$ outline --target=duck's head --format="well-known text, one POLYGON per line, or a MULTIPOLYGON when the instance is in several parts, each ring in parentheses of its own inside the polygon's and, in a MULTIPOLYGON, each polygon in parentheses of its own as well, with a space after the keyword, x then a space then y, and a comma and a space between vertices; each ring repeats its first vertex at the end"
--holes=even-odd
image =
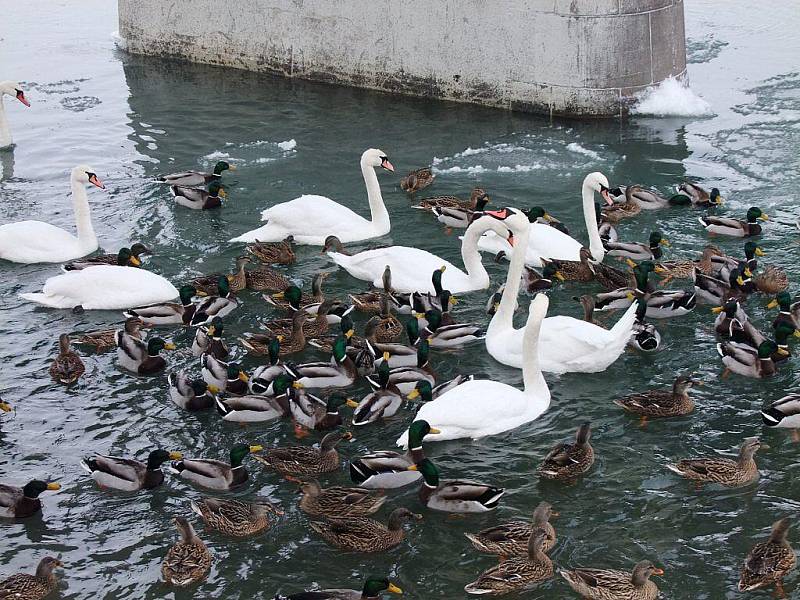
POLYGON ((549 222, 552 218, 543 207, 539 206, 535 206, 524 212, 526 214, 530 223, 534 223, 538 221, 538 219, 543 219, 549 222))
POLYGON ((406 332, 408 336, 410 344, 415 345, 420 340, 419 329, 419 323, 418 319, 414 316, 413 316, 407 320, 406 325, 406 332))
POLYGON ((328 452, 335 448, 338 443, 343 439, 348 440, 352 438, 352 434, 348 431, 340 431, 336 432, 332 432, 325 435, 320 442, 320 452, 328 452))
POLYGON ((158 356, 161 350, 174 350, 176 347, 174 343, 168 342, 161 338, 157 337, 149 340, 147 346, 148 356, 158 356))
POLYGON ((789 518, 785 517, 773 523, 771 530, 770 540, 777 543, 780 543, 786 540, 788 530, 791 524, 789 518))
POLYGON ((333 252, 344 253, 344 249, 342 244, 338 237, 334 235, 330 235, 325 238, 323 246, 321 253, 324 254, 328 252, 333 252))
POLYGON ((39 480, 32 480, 23 487, 23 493, 26 498, 37 498, 43 491, 56 491, 61 489, 60 484, 53 482, 47 482, 39 480))
POLYGON ((766 255, 762 248, 759 247, 756 242, 751 240, 745 243, 744 247, 744 251, 745 255, 748 260, 752 260, 756 256, 762 257, 766 255))
POLYGON ((359 404, 357 402, 343 394, 339 393, 334 393, 329 396, 326 402, 326 410, 327 414, 334 415, 338 414, 340 408, 345 405, 352 408, 356 408, 359 404))
POLYGON ((242 443, 238 443, 233 446, 230 451, 230 462, 231 466, 236 467, 240 466, 245 457, 252 453, 260 452, 263 448, 261 445, 250 445, 242 443))
POLYGON ((272 295, 273 298, 279 300, 286 300, 290 305, 296 309, 298 308, 302 297, 302 291, 297 285, 290 285, 283 291, 272 295))
MULTIPOLYGON (((413 400, 420 398, 422 402, 428 402, 432 401, 432 384, 426 379, 421 379, 416 384, 414 388, 408 393, 407 398, 409 400, 413 400)), ((423 421, 416 421, 412 424, 412 428, 419 423, 425 423, 427 426, 427 422, 423 421)))
POLYGON ((542 278, 548 280, 557 279, 560 281, 564 281, 565 279, 564 275, 559 271, 554 262, 548 262, 544 267, 542 271, 542 278))
POLYGON ((187 306, 191 304, 194 296, 199 295, 195 287, 187 284, 182 286, 179 290, 179 295, 183 306, 187 306))
POLYGON ((334 359, 338 364, 344 361, 346 357, 347 339, 345 336, 339 336, 334 342, 332 349, 332 355, 334 359))
POLYGON ((124 325, 124 329, 125 333, 132 335, 138 335, 140 329, 143 324, 141 320, 137 317, 134 316, 126 318, 124 325))
POLYGON ((446 265, 442 265, 442 266, 432 272, 431 280, 434 289, 437 295, 441 294, 443 290, 442 281, 443 274, 446 270, 446 265))
POLYGON ((277 364, 279 359, 280 351, 281 336, 277 336, 270 339, 267 347, 270 364, 273 365, 277 364))
POLYGON ((218 161, 215 165, 213 171, 214 175, 220 176, 224 170, 236 170, 236 167, 226 161, 218 161))
POLYGON ((768 449, 768 446, 761 442, 758 437, 751 437, 744 440, 740 449, 740 456, 747 459, 752 458, 759 449, 768 449))
POLYGON ((724 203, 724 198, 722 197, 718 188, 714 187, 711 191, 709 197, 710 203, 716 205, 720 205, 724 203))
POLYGON ((214 179, 208 186, 208 192, 211 197, 219 197, 226 198, 227 196, 225 192, 222 188, 220 181, 214 179))
POLYGON ((362 598, 379 598, 383 592, 387 592, 395 594, 403 594, 402 589, 395 585, 385 578, 377 578, 371 577, 365 580, 362 592, 362 598))
POLYGON ((122 247, 118 252, 117 257, 117 266, 128 266, 137 267, 141 265, 141 261, 133 254, 131 249, 126 247, 122 247))
POLYGON ((649 237, 649 245, 652 250, 660 246, 664 246, 669 247, 669 241, 663 237, 663 234, 659 231, 653 231, 649 237))
POLYGON ((224 331, 224 324, 222 318, 216 315, 212 320, 210 324, 207 329, 207 336, 214 338, 220 338, 224 331))
POLYGON ((421 473, 426 486, 430 488, 438 488, 439 482, 439 471, 435 464, 428 458, 424 458, 419 462, 408 467, 407 470, 412 471, 417 471, 421 473))
POLYGON ((765 221, 769 218, 767 214, 763 213, 761 209, 757 207, 752 207, 747 210, 746 219, 748 224, 755 224, 759 220, 765 221))
POLYGON ((239 380, 246 383, 249 379, 245 372, 244 372, 239 364, 234 362, 232 362, 227 365, 226 374, 227 380, 231 382, 239 380))
POLYGON ((195 397, 199 397, 203 396, 207 393, 216 394, 221 390, 216 386, 207 384, 203 379, 197 379, 192 381, 190 385, 195 396, 195 397))
POLYGON ((673 386, 673 394, 683 394, 695 385, 700 385, 700 381, 694 378, 690 375, 679 375, 675 380, 673 386))
POLYGON ((408 434, 408 442, 410 450, 416 450, 421 448, 424 437, 429 434, 438 434, 442 432, 438 429, 434 428, 425 420, 418 420, 413 422, 409 427, 408 434))
POLYGON ((759 359, 764 360, 770 360, 773 354, 778 351, 778 347, 776 343, 770 340, 766 340, 760 344, 757 350, 757 354, 759 359))
POLYGON ((170 460, 178 460, 182 459, 182 454, 179 452, 171 452, 161 449, 155 449, 148 455, 147 464, 147 470, 156 470, 164 463, 170 460))
POLYGON ((37 566, 36 575, 37 577, 45 580, 49 579, 55 569, 63 567, 64 563, 60 560, 54 557, 49 557, 49 556, 42 559, 37 566))
POLYGON ((105 189, 104 185, 97 176, 95 169, 87 165, 80 165, 72 168, 72 179, 78 183, 87 184, 91 184, 101 189, 105 189))
POLYGON ((361 164, 374 168, 380 167, 390 172, 394 172, 394 168, 387 156, 382 150, 376 149, 367 149, 362 155, 361 160, 361 164))
POLYGON ((533 514, 533 522, 538 525, 542 525, 548 522, 553 517, 557 517, 558 513, 554 511, 552 506, 549 502, 542 501, 537 506, 533 514))
POLYGON ((599 193, 603 198, 607 205, 613 205, 613 199, 610 193, 610 185, 606 176, 600 172, 592 172, 586 176, 583 183, 583 187, 588 189, 595 193, 599 193))
POLYGON ((143 243, 138 242, 131 245, 131 252, 134 256, 138 257, 143 254, 152 254, 151 250, 143 243))
POLYGON ((273 394, 277 397, 291 392, 296 389, 302 389, 303 386, 291 375, 287 373, 283 373, 278 375, 273 382, 273 394))
POLYGON ((651 561, 645 560, 635 565, 632 575, 632 582, 635 587, 641 587, 648 581, 651 576, 655 575, 660 576, 664 574, 663 570, 654 566, 651 561))
POLYGON ((4 81, 0 83, 0 96, 5 95, 11 96, 15 98, 27 107, 30 107, 30 104, 26 97, 22 88, 19 83, 12 81, 4 81))
POLYGON ((222 275, 217 279, 218 295, 221 297, 227 297, 230 293, 230 283, 226 275, 222 275))

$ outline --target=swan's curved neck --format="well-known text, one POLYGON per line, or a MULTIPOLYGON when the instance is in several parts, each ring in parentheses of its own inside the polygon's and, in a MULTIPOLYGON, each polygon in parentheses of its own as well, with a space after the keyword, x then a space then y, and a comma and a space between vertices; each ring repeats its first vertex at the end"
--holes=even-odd
POLYGON ((584 182, 582 189, 582 200, 584 217, 589 239, 589 249, 594 260, 598 262, 602 262, 605 255, 605 250, 599 233, 594 204, 594 190, 584 182))
POLYGON ((461 251, 463 263, 471 284, 477 288, 484 289, 489 286, 490 281, 489 276, 482 262, 478 247, 478 242, 481 235, 489 228, 477 226, 470 226, 466 231, 463 237, 461 251))
POLYGON ((523 334, 522 351, 523 355, 522 366, 525 394, 539 396, 545 393, 549 398, 549 390, 540 368, 539 355, 539 338, 542 322, 546 314, 547 306, 536 302, 535 297, 529 308, 529 315, 523 334))
POLYGON ((382 235, 388 233, 391 229, 389 214, 385 206, 377 176, 374 168, 362 160, 361 165, 362 174, 366 185, 371 215, 371 221, 374 228, 382 235))
POLYGON ((0 92, 0 148, 10 146, 13 142, 9 125, 6 117, 3 96, 5 95, 0 92))
POLYGON ((530 227, 528 224, 523 231, 514 231, 515 241, 509 266, 506 283, 501 298, 500 305, 492 319, 490 325, 501 326, 508 328, 513 327, 513 314, 515 310, 521 284, 521 279, 525 264, 525 256, 530 234, 530 227))
POLYGON ((79 241, 82 243, 87 243, 97 244, 96 236, 93 228, 87 193, 85 187, 82 183, 72 179, 71 181, 73 208, 76 221, 76 227, 79 241))

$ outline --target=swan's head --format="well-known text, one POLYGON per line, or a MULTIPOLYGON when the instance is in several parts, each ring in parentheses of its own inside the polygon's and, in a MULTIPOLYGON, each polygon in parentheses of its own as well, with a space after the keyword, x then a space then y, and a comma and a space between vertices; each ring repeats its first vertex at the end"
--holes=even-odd
POLYGON ((87 165, 78 165, 72 171, 72 177, 74 181, 84 184, 91 184, 97 186, 98 188, 105 189, 104 185, 98 178, 94 169, 87 165))
POLYGON ((610 186, 607 177, 603 174, 599 172, 592 172, 585 177, 583 187, 589 189, 593 192, 600 193, 608 206, 612 205, 613 201, 609 190, 610 186))
POLYGON ((374 168, 380 167, 390 172, 394 172, 394 168, 387 156, 382 150, 376 149, 368 149, 362 154, 361 163, 364 165, 374 168))
POLYGON ((475 215, 481 215, 474 219, 473 223, 479 221, 485 222, 487 227, 508 240, 509 244, 514 245, 515 241, 515 236, 519 236, 529 229, 530 225, 527 215, 522 211, 515 208, 507 207, 498 210, 490 211, 484 211, 475 215), (492 222, 500 225, 499 231, 497 228, 487 226, 492 222))
POLYGON ((528 322, 537 319, 542 319, 546 316, 549 306, 549 297, 543 293, 537 293, 536 295, 529 305, 529 311, 528 322))
POLYGON ((30 104, 26 97, 22 88, 19 83, 12 81, 0 82, 0 96, 4 95, 13 96, 23 104, 30 108, 30 104))

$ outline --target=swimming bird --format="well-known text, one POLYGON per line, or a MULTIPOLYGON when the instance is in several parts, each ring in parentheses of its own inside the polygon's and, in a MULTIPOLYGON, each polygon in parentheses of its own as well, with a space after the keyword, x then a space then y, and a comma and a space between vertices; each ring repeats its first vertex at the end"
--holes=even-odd
POLYGON ((41 511, 41 502, 38 496, 45 491, 58 491, 62 487, 57 483, 38 480, 32 480, 20 488, 6 484, 0 484, 0 517, 7 518, 28 518, 41 511))
POLYGON ((510 521, 482 530, 476 534, 464 533, 467 538, 478 551, 486 553, 499 555, 504 557, 528 554, 528 546, 531 535, 537 532, 542 532, 545 536, 542 546, 542 551, 548 553, 556 544, 556 533, 550 521, 551 517, 555 517, 559 514, 553 511, 551 506, 548 502, 542 501, 537 506, 530 521, 510 521))
POLYGON ((429 186, 432 184, 436 177, 433 173, 430 167, 423 167, 409 172, 406 176, 401 179, 400 184, 401 189, 407 193, 412 194, 429 186))
POLYGON ((739 591, 752 591, 774 585, 777 597, 785 597, 782 580, 796 565, 796 554, 787 539, 787 533, 790 526, 789 518, 783 518, 773 523, 769 538, 765 541, 757 543, 750 551, 742 565, 738 587, 739 591))
POLYGON ((169 187, 176 204, 194 210, 205 210, 222 207, 222 199, 227 199, 227 195, 219 181, 212 181, 208 186, 207 191, 201 188, 173 185, 169 187))
POLYGON ((582 424, 577 430, 574 443, 558 443, 552 448, 542 461, 537 470, 538 475, 545 479, 570 481, 587 472, 594 463, 595 457, 593 448, 589 442, 591 435, 591 426, 588 422, 582 424))
POLYGON ((205 526, 232 537, 240 538, 254 535, 266 530, 274 523, 268 518, 272 515, 281 516, 283 513, 271 504, 264 502, 246 502, 232 498, 221 499, 217 498, 205 497, 191 502, 191 509, 202 518, 205 526))
POLYGON ((669 470, 687 479, 694 480, 698 486, 704 483, 714 483, 729 487, 737 487, 747 485, 758 480, 759 472, 754 459, 755 453, 761 448, 768 448, 757 438, 753 437, 745 440, 742 445, 737 460, 721 457, 690 459, 681 460, 675 464, 666 465, 669 470))
POLYGON ((484 571, 477 580, 465 586, 464 591, 470 594, 481 595, 487 594, 497 595, 523 591, 542 581, 552 578, 554 571, 553 563, 543 550, 548 534, 539 530, 533 530, 529 537, 527 553, 523 555, 516 555, 501 561, 499 564, 484 571))
POLYGON ((764 221, 768 220, 768 215, 762 212, 760 208, 756 207, 752 207, 748 209, 745 221, 730 218, 713 216, 708 215, 703 216, 698 219, 701 224, 709 233, 735 237, 747 237, 761 235, 762 228, 758 221, 764 221))
POLYGON ((422 515, 414 513, 405 508, 397 508, 389 516, 387 525, 367 517, 351 517, 331 519, 324 521, 313 521, 309 523, 310 528, 319 534, 329 544, 347 551, 368 553, 385 551, 400 544, 405 536, 403 525, 405 521, 422 520, 422 515))
POLYGON ((174 521, 180 536, 179 540, 171 547, 162 563, 161 571, 164 581, 172 585, 183 587, 196 583, 205 578, 211 566, 212 557, 206 546, 200 539, 187 519, 177 516, 174 521))
POLYGON ((444 482, 440 482, 440 472, 434 463, 428 458, 424 458, 419 462, 409 466, 408 470, 421 472, 423 479, 418 496, 423 505, 431 509, 451 513, 479 513, 491 511, 497 508, 500 499, 505 493, 505 489, 466 480, 449 480, 444 482))
POLYGON ((52 379, 58 383, 69 385, 73 384, 82 376, 85 371, 85 367, 80 357, 71 348, 69 335, 63 332, 59 337, 59 352, 51 364, 49 371, 52 379))
POLYGON ((58 585, 58 580, 53 572, 57 568, 63 567, 63 562, 53 557, 45 557, 38 564, 35 574, 18 573, 0 581, 0 598, 27 600, 39 600, 52 593, 58 585))
POLYGON ((583 598, 589 600, 656 600, 660 594, 656 584, 649 579, 653 575, 660 576, 664 574, 663 570, 654 566, 649 560, 638 562, 634 567, 632 573, 608 569, 593 569, 579 568, 571 570, 562 569, 559 572, 573 590, 583 598))
POLYGON ((184 458, 172 462, 169 470, 173 474, 201 487, 218 490, 228 490, 240 487, 248 481, 249 475, 242 462, 247 455, 262 451, 262 446, 237 443, 230 448, 230 463, 212 459, 196 459, 184 458))
POLYGON ((224 171, 229 170, 236 170, 236 166, 224 161, 218 161, 215 165, 212 172, 189 171, 159 176, 156 181, 174 186, 203 186, 215 181, 219 181, 224 171))
POLYGON ((169 452, 162 449, 156 449, 149 453, 146 463, 135 459, 97 454, 85 458, 80 462, 81 466, 101 488, 109 488, 129 492, 154 489, 162 484, 165 479, 160 465, 170 460, 179 460, 183 455, 179 452, 169 452))
POLYGON ((13 145, 13 140, 6 116, 3 96, 9 96, 16 99, 26 107, 30 107, 30 103, 25 95, 24 91, 18 82, 11 81, 0 82, 0 148, 6 148, 13 145))
POLYGON ((79 270, 100 265, 113 265, 120 266, 141 267, 140 255, 150 251, 141 243, 136 243, 131 248, 123 247, 119 250, 117 254, 105 254, 87 258, 83 258, 67 263, 62 266, 62 270, 67 271, 79 270))

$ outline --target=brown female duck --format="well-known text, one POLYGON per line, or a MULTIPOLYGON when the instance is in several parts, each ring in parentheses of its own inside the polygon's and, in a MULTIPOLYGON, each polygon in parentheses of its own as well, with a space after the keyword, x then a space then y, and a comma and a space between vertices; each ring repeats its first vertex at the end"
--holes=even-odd
POLYGON ((476 534, 464 533, 476 549, 481 552, 503 556, 510 556, 523 555, 528 552, 528 545, 530 537, 536 530, 545 533, 542 550, 547 553, 554 547, 556 540, 556 533, 552 525, 549 521, 551 517, 558 516, 549 503, 541 502, 534 511, 531 521, 512 521, 480 531, 476 534))
POLYGON ((404 538, 403 522, 410 520, 422 520, 422 515, 413 513, 405 508, 397 508, 389 516, 387 525, 367 517, 334 518, 324 522, 318 521, 310 522, 311 529, 321 535, 325 541, 334 546, 344 550, 364 553, 385 551, 400 544, 404 538))
POLYGON ((251 254, 258 260, 263 263, 270 264, 279 264, 286 265, 294 263, 296 259, 296 255, 293 247, 294 237, 291 235, 280 242, 265 243, 258 240, 246 247, 246 251, 251 254))
POLYGON ((554 480, 570 480, 588 471, 594 463, 594 451, 589 441, 591 434, 591 427, 588 422, 581 425, 577 431, 575 443, 557 443, 544 459, 538 469, 538 473, 542 478, 554 480))
POLYGON ((643 421, 649 418, 685 416, 694 410, 695 404, 688 394, 689 389, 698 382, 690 377, 681 375, 675 379, 671 391, 663 390, 654 390, 632 395, 612 401, 627 411, 641 416, 643 421))
POLYGON ((22 600, 39 600, 46 597, 56 589, 58 581, 53 572, 55 569, 64 566, 61 561, 52 557, 45 557, 39 563, 34 575, 23 573, 15 574, 4 580, 0 581, 0 598, 22 600))
POLYGON ((653 575, 663 575, 664 571, 656 567, 649 561, 645 560, 636 564, 632 573, 614 570, 580 568, 572 570, 560 570, 559 572, 574 591, 586 600, 656 600, 660 594, 657 586, 649 579, 653 575))
POLYGON ((353 437, 347 432, 333 432, 325 435, 321 440, 319 448, 307 446, 280 447, 272 448, 266 451, 263 456, 254 456, 255 460, 284 475, 315 475, 339 470, 340 464, 339 454, 335 447, 343 439, 353 437))
POLYGON ((363 488, 354 488, 338 487, 322 488, 317 480, 311 480, 301 485, 302 497, 298 505, 302 511, 311 516, 335 518, 362 517, 372 515, 382 507, 387 499, 385 495, 375 493, 363 488))
POLYGON ((527 553, 523 555, 514 555, 482 573, 477 580, 465 586, 464 590, 470 594, 482 595, 486 594, 497 595, 526 590, 536 583, 549 579, 553 576, 554 570, 552 560, 544 553, 544 546, 548 538, 547 533, 541 530, 535 530, 530 533, 527 548, 527 553))
POLYGON ((71 348, 69 335, 64 333, 59 336, 59 353, 51 364, 49 371, 50 375, 54 381, 61 384, 70 385, 74 383, 82 376, 85 371, 85 367, 80 357, 71 348))
POLYGON ((165 582, 176 586, 183 587, 200 581, 205 578, 211 566, 212 557, 206 546, 198 536, 189 521, 182 517, 176 517, 174 521, 181 538, 170 548, 163 562, 161 571, 165 582))
POLYGON ((767 448, 756 438, 747 438, 742 445, 737 460, 719 457, 680 460, 677 464, 667 464, 668 469, 685 478, 695 481, 699 485, 706 483, 714 483, 729 487, 737 487, 747 485, 758 480, 759 472, 754 459, 755 453, 762 447, 767 448))
POLYGON ((751 591, 774 585, 777 598, 786 598, 782 583, 783 577, 796 566, 796 554, 787 539, 787 534, 790 524, 789 518, 784 518, 773 523, 770 536, 766 541, 758 543, 751 549, 742 565, 740 579, 738 586, 739 591, 751 591))

